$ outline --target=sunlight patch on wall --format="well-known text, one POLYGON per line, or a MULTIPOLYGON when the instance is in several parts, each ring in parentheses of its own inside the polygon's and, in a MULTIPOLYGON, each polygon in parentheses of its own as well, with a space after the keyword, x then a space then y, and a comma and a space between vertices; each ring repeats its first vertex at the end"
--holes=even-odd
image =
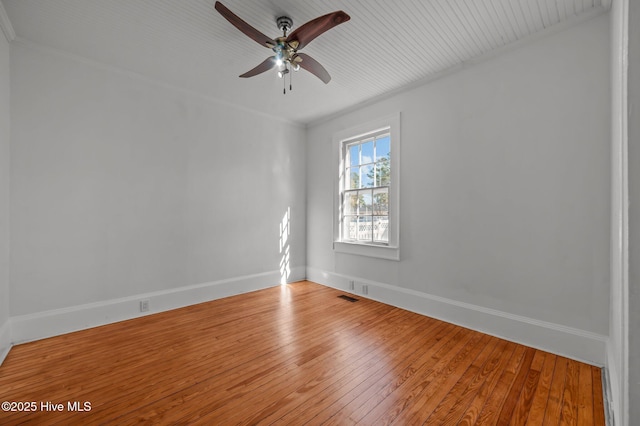
POLYGON ((286 284, 291 273, 290 268, 290 246, 288 242, 290 234, 290 207, 288 207, 284 215, 280 224, 280 242, 279 247, 281 256, 280 267, 281 279, 280 283, 283 285, 286 284))

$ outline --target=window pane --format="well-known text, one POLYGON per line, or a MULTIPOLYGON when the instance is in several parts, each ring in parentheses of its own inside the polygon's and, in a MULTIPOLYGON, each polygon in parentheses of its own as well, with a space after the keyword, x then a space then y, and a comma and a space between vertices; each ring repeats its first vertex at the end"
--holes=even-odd
POLYGON ((360 204, 359 215, 371 215, 373 211, 373 199, 371 191, 359 191, 360 204))
POLYGON ((358 223, 357 216, 349 216, 345 217, 344 216, 343 225, 342 238, 345 240, 357 240, 358 232, 358 223))
POLYGON ((365 166, 361 166, 361 177, 360 188, 369 188, 374 186, 375 181, 374 166, 372 165, 365 166))
POLYGON ((346 188, 347 189, 356 189, 360 188, 359 167, 354 167, 356 168, 347 168, 347 172, 346 174, 347 178, 347 182, 345 182, 346 188))
POLYGON ((383 242, 388 243, 388 216, 373 216, 373 241, 378 242, 383 242))
POLYGON ((372 241, 372 216, 360 216, 358 219, 358 240, 363 241, 372 241))
POLYGON ((361 164, 373 163, 374 161, 374 145, 373 140, 366 142, 361 145, 362 149, 361 154, 361 164))
POLYGON ((358 206, 358 197, 357 192, 350 192, 345 194, 344 205, 343 207, 345 215, 356 215, 358 206))
POLYGON ((390 155, 390 135, 386 135, 376 140, 376 162, 384 158, 389 159, 390 155))
POLYGON ((388 188, 379 188, 374 190, 373 195, 373 203, 374 201, 373 210, 374 208, 373 214, 376 215, 385 215, 385 216, 389 214, 389 209, 388 188))
POLYGON ((348 163, 351 167, 359 165, 359 144, 357 144, 349 147, 349 151, 348 149, 350 159, 348 163))
POLYGON ((390 186, 390 160, 384 157, 381 161, 375 164, 376 172, 375 174, 376 178, 376 186, 390 186))

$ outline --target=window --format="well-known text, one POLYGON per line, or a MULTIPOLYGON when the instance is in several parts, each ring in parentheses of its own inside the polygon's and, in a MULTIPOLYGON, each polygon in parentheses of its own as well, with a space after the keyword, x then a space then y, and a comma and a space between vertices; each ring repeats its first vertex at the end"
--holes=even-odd
POLYGON ((336 212, 336 226, 334 226, 334 247, 335 251, 397 260, 399 256, 398 247, 398 197, 399 115, 378 120, 341 132, 333 137, 339 159, 336 212))
POLYGON ((345 187, 342 193, 342 225, 341 240, 345 241, 378 244, 388 244, 389 195, 390 173, 390 136, 387 128, 376 133, 368 135, 361 139, 343 144, 345 164, 344 177, 345 187))

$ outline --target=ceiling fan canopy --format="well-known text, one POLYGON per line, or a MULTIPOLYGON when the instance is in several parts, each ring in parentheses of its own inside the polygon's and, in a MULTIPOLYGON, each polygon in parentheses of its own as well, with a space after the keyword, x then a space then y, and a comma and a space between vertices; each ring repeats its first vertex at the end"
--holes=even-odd
POLYGON ((323 66, 310 56, 299 51, 320 35, 336 26, 349 20, 350 16, 342 11, 333 12, 314 19, 299 27, 289 34, 287 34, 293 26, 293 20, 286 16, 277 17, 276 24, 283 33, 281 37, 271 38, 256 29, 236 15, 220 2, 216 1, 215 8, 220 14, 243 33, 258 43, 272 50, 275 54, 239 77, 245 78, 252 77, 267 71, 277 66, 281 78, 292 70, 297 71, 301 68, 313 74, 326 84, 331 80, 331 76, 323 66))

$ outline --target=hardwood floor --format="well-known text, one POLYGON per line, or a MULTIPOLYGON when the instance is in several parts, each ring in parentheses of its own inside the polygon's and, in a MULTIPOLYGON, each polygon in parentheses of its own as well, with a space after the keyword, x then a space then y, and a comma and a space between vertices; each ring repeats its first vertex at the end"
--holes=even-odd
POLYGON ((15 346, 0 368, 0 400, 36 403, 36 412, 0 412, 1 425, 26 424, 185 424, 228 425, 244 424, 409 425, 419 424, 470 425, 604 425, 601 369, 362 298, 354 303, 337 297, 341 292, 308 282, 300 282, 15 346), (70 411, 68 404, 74 404, 90 411, 70 411), (57 404, 62 404, 62 411, 51 411, 57 404))

